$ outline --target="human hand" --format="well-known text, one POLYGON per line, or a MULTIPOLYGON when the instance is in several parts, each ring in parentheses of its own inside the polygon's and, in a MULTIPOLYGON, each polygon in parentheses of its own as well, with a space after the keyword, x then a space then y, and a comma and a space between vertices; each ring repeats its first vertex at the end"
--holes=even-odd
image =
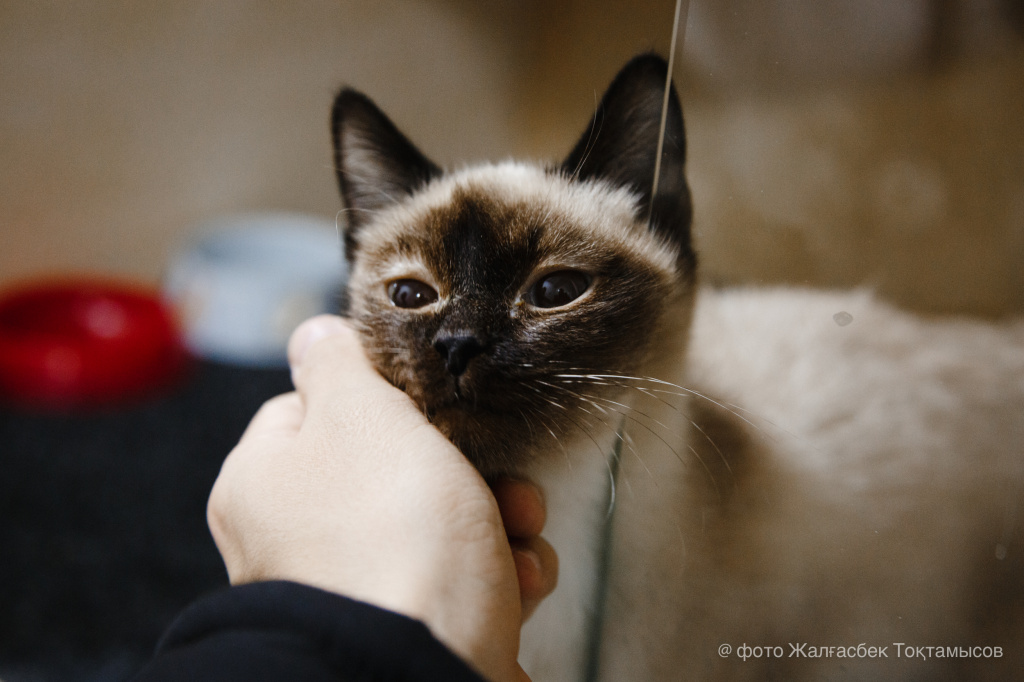
POLYGON ((523 616, 554 588, 558 565, 552 548, 539 537, 545 516, 537 488, 523 482, 499 481, 493 494, 477 471, 426 419, 406 395, 382 379, 366 358, 354 332, 338 317, 320 316, 301 325, 290 340, 289 355, 297 391, 267 401, 224 463, 208 503, 208 522, 233 584, 279 579, 306 583, 422 620, 438 638, 490 680, 527 680, 516 659, 523 616))

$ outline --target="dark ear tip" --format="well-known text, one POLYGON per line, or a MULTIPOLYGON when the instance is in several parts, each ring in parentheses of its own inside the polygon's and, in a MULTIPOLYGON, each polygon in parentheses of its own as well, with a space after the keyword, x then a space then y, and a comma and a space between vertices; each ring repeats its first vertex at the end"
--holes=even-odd
POLYGON ((663 76, 667 74, 668 66, 667 60, 654 51, 639 54, 634 57, 624 66, 622 70, 648 70, 655 73, 659 73, 663 76))
POLYGON ((331 113, 331 131, 333 140, 335 172, 345 206, 355 212, 349 214, 349 227, 347 237, 356 229, 364 216, 397 199, 399 195, 410 194, 417 188, 442 173, 441 169, 424 156, 401 132, 367 95, 346 86, 336 95, 331 113))
POLYGON ((344 87, 336 96, 332 107, 331 118, 331 127, 335 134, 343 120, 360 111, 371 111, 376 108, 372 101, 364 93, 349 87, 344 87))
POLYGON ((372 103, 370 99, 363 93, 350 87, 343 87, 336 96, 334 105, 335 109, 342 108, 349 108, 354 105, 360 105, 364 106, 372 103))
POLYGON ((636 56, 628 62, 620 71, 616 80, 635 82, 642 82, 646 85, 654 85, 663 89, 668 73, 668 62, 655 52, 647 52, 636 56))

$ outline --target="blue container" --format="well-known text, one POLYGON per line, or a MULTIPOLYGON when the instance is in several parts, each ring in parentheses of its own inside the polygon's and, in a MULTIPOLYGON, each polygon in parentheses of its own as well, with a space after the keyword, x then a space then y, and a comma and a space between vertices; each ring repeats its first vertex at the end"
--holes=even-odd
POLYGON ((180 313, 186 346, 198 357, 224 363, 252 367, 281 367, 286 365, 286 345, 291 332, 304 319, 325 312, 336 313, 347 272, 342 243, 334 223, 326 219, 286 213, 257 213, 219 218, 200 226, 200 241, 173 260, 165 279, 164 292, 180 313))

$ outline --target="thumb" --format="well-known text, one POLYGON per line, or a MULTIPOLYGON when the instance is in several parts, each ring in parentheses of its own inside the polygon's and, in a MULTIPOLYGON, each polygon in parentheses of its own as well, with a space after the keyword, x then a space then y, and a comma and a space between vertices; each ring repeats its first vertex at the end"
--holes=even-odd
MULTIPOLYGON (((318 406, 329 406, 332 411, 343 414, 349 411, 355 414, 399 415, 410 420, 406 425, 414 426, 427 421, 406 395, 381 376, 365 354, 357 334, 348 321, 336 316, 320 315, 303 322, 292 335, 288 348, 293 383, 308 409, 314 409, 318 406)), ((379 424, 383 428, 388 428, 386 423, 379 424)))
POLYGON ((294 377, 298 369, 302 364, 310 348, 319 341, 330 337, 348 334, 354 335, 354 331, 344 319, 338 316, 323 314, 306 320, 295 329, 290 337, 287 349, 288 360, 294 377))
POLYGON ((331 315, 318 315, 300 324, 293 333, 288 343, 288 356, 293 383, 300 394, 308 400, 314 394, 319 396, 331 388, 336 394, 341 386, 357 386, 368 380, 372 386, 378 380, 383 382, 366 357, 355 331, 345 319, 331 315))

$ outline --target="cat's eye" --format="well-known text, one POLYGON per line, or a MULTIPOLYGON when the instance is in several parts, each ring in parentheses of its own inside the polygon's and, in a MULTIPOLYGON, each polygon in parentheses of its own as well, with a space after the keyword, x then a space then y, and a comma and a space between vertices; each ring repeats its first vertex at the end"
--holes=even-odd
POLYGON ((588 288, 590 284, 590 277, 583 272, 572 270, 563 270, 550 273, 541 278, 531 287, 528 297, 529 303, 539 308, 554 308, 566 305, 580 297, 588 288))
POLYGON ((394 305, 398 307, 411 309, 420 308, 435 302, 438 298, 437 292, 431 287, 423 282, 413 279, 400 279, 390 283, 387 290, 388 296, 394 305))

